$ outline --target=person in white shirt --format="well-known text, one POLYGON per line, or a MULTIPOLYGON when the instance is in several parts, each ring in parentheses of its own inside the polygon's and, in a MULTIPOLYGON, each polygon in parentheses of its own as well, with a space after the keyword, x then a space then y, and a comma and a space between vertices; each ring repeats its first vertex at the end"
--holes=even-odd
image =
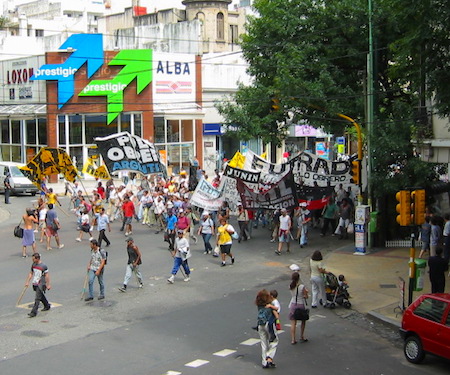
POLYGON ((290 217, 291 216, 287 215, 287 210, 283 208, 282 210, 281 208, 281 215, 279 218, 280 225, 279 230, 279 240, 278 249, 274 252, 278 255, 281 255, 281 252, 283 247, 283 243, 287 243, 287 252, 290 252, 290 231, 292 226, 292 222, 290 217))
POLYGON ((188 240, 184 236, 184 230, 177 230, 177 237, 175 240, 175 247, 172 253, 173 258, 174 262, 172 270, 172 274, 167 281, 172 284, 174 283, 175 276, 182 265, 185 274, 184 281, 186 282, 190 281, 190 269, 188 264, 188 260, 191 255, 188 240))

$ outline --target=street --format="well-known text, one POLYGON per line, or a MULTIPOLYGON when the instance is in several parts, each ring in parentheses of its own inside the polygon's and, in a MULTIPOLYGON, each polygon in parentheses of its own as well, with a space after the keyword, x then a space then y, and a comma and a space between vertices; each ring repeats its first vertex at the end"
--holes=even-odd
MULTIPOLYGON (((0 371, 2 375, 22 374, 26 375, 41 371, 54 374, 196 374, 258 374, 262 372, 258 334, 251 327, 255 325, 256 316, 255 295, 260 288, 277 289, 282 307, 281 318, 283 329, 275 361, 278 373, 295 374, 302 372, 308 374, 443 374, 448 372, 448 361, 429 356, 421 366, 410 365, 404 358, 400 341, 381 334, 369 320, 361 319, 357 313, 341 308, 334 310, 319 308, 312 311, 306 330, 307 343, 290 344, 288 312, 290 271, 288 266, 293 263, 301 264, 318 247, 325 254, 343 244, 329 237, 321 238, 315 230, 311 234, 311 245, 303 250, 293 243, 291 254, 274 255, 276 244, 269 242, 269 230, 261 228, 254 230, 251 241, 233 244, 232 250, 236 258, 236 264, 220 267, 219 259, 203 253, 202 241, 191 243, 193 255, 189 261, 192 271, 190 283, 183 282, 182 274, 178 274, 172 286, 166 280, 172 267, 172 258, 161 235, 137 222, 133 226, 133 237, 143 256, 142 272, 144 279, 144 289, 138 289, 136 281, 132 277, 126 294, 117 290, 122 284, 127 259, 125 237, 119 230, 119 223, 114 222, 108 235, 112 243, 105 272, 106 300, 87 303, 80 299, 90 251, 88 239, 80 243, 75 241, 77 234, 74 215, 68 211, 68 198, 60 198, 65 213, 57 211, 62 224, 60 235, 64 248, 48 251, 38 242, 37 248, 50 271, 52 288, 47 294, 53 308, 30 320, 27 315, 34 296, 31 289, 27 290, 20 307, 15 306, 31 264, 31 258, 21 259, 21 241, 12 236, 13 229, 34 197, 11 197, 10 217, 0 224, 0 233, 4 243, 0 255, 3 271, 0 276, 0 317, 0 371)), ((309 273, 300 272, 309 289, 309 273)), ((98 283, 93 289, 98 296, 98 283)))

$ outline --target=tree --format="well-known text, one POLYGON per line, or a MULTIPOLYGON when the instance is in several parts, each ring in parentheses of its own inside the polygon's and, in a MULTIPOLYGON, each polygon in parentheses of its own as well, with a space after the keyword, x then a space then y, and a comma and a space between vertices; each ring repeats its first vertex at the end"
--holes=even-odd
MULTIPOLYGON (((294 121, 304 120, 316 127, 322 127, 336 135, 342 134, 349 123, 338 118, 337 113, 342 113, 355 119, 365 127, 365 96, 368 41, 368 29, 367 0, 256 0, 254 6, 259 15, 248 19, 247 31, 242 40, 243 53, 249 64, 249 72, 255 79, 250 87, 241 86, 235 95, 217 106, 219 111, 242 139, 261 138, 266 142, 275 140, 279 144, 284 136, 282 129, 285 120, 290 114, 294 114, 294 121), (273 112, 270 104, 273 97, 280 101, 280 110, 273 112)), ((415 184, 417 179, 433 178, 422 171, 431 169, 414 156, 411 138, 418 93, 406 87, 404 77, 392 74, 392 64, 396 62, 392 46, 402 36, 397 24, 396 14, 389 13, 393 8, 377 7, 374 17, 376 48, 376 87, 377 108, 372 144, 372 152, 375 181, 388 180, 386 184, 374 184, 374 195, 380 197, 386 194, 392 194, 400 185, 409 186, 415 184), (423 169, 419 174, 417 164, 423 169)))

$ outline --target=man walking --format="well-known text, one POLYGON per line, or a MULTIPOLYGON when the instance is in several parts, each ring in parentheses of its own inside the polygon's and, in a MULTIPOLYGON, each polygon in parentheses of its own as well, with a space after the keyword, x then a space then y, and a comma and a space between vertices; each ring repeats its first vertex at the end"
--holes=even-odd
POLYGON ((122 205, 123 215, 124 217, 122 227, 120 230, 123 231, 125 228, 125 236, 131 235, 132 233, 132 221, 133 217, 135 214, 135 208, 134 204, 130 199, 127 193, 124 197, 124 201, 122 205))
POLYGON ((64 244, 61 244, 59 238, 58 231, 61 227, 53 204, 48 204, 48 210, 46 216, 46 228, 47 246, 47 250, 53 249, 50 247, 51 237, 55 238, 58 248, 61 249, 64 247, 64 244))
POLYGON ((39 253, 34 253, 32 256, 33 263, 29 274, 26 281, 25 286, 28 287, 31 280, 35 294, 35 301, 32 310, 28 315, 31 319, 36 316, 40 302, 42 302, 44 306, 43 311, 48 311, 52 307, 45 296, 45 291, 51 289, 49 272, 48 271, 48 267, 41 261, 41 257, 39 253))
POLYGON ((128 283, 133 272, 135 274, 139 285, 139 289, 143 287, 142 276, 139 270, 139 265, 142 263, 141 254, 138 248, 134 243, 133 237, 129 237, 126 239, 127 247, 128 261, 126 269, 126 273, 124 278, 123 287, 118 289, 122 292, 126 292, 128 283))
POLYGON ((445 274, 448 269, 448 262, 442 257, 443 249, 440 247, 436 247, 436 255, 430 256, 428 260, 429 272, 429 276, 431 284, 431 293, 444 293, 445 287, 445 274))
POLYGON ((175 241, 175 248, 172 252, 172 254, 174 261, 172 272, 172 274, 168 280, 169 283, 173 284, 175 276, 181 266, 183 267, 185 274, 184 282, 190 281, 190 269, 188 264, 188 260, 191 255, 188 240, 184 236, 184 230, 178 230, 177 233, 178 236, 175 241))
POLYGON ((100 293, 97 300, 101 300, 105 298, 103 276, 104 267, 106 263, 106 252, 98 246, 98 241, 94 239, 90 241, 91 251, 91 257, 87 267, 87 270, 89 278, 89 296, 84 301, 93 301, 93 285, 95 277, 97 277, 100 289, 100 293))
POLYGON ((109 220, 109 216, 106 214, 104 206, 100 209, 100 213, 96 213, 98 230, 99 231, 98 242, 100 248, 103 240, 106 242, 106 246, 108 247, 110 246, 110 242, 105 233, 107 228, 110 233, 111 231, 110 223, 109 220))
POLYGON ((4 186, 5 192, 4 196, 5 204, 10 204, 9 198, 10 198, 11 187, 10 182, 10 174, 8 171, 4 180, 4 186))
POLYGON ((283 247, 283 243, 287 243, 287 252, 291 251, 290 250, 290 233, 292 225, 291 217, 287 214, 287 210, 284 208, 282 209, 281 210, 281 215, 279 218, 279 231, 278 235, 279 239, 278 248, 275 252, 277 255, 281 255, 281 252, 283 247))

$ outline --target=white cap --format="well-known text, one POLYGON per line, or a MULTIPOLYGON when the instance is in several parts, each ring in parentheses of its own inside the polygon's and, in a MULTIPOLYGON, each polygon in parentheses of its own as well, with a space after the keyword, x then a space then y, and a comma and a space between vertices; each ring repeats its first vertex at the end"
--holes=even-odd
POLYGON ((307 207, 307 203, 305 202, 301 202, 300 205, 300 207, 307 207))
POLYGON ((209 215, 209 212, 207 211, 203 211, 202 213, 202 217, 203 216, 209 215))
POLYGON ((295 271, 300 271, 300 267, 296 264, 291 264, 289 267, 291 271, 297 272, 295 271))
POLYGON ((177 212, 182 213, 185 211, 183 209, 178 209, 180 210, 177 212))

